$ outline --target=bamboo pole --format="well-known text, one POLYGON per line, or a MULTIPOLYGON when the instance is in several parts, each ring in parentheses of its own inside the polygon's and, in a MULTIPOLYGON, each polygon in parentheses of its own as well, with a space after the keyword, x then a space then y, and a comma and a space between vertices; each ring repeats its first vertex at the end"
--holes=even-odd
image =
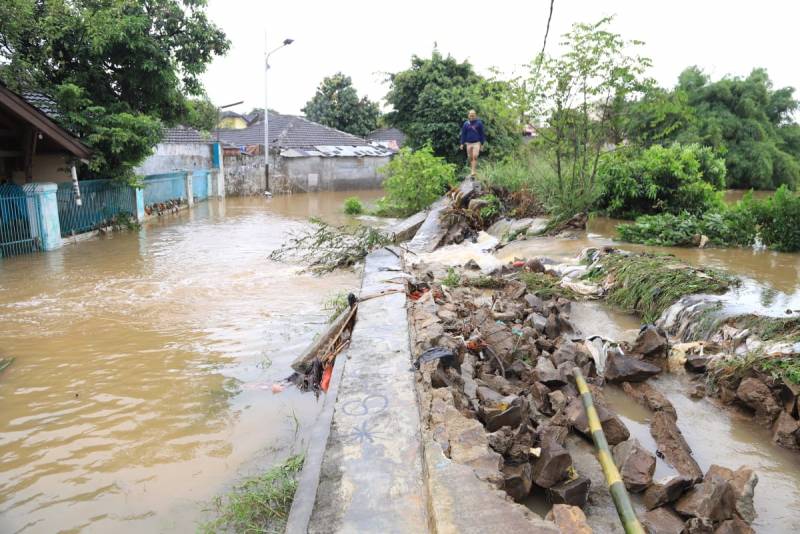
POLYGON ((600 463, 614 503, 626 534, 646 534, 633 509, 626 489, 611 455, 610 449, 601 426, 597 412, 594 406, 591 394, 579 368, 575 366, 574 373, 576 382, 586 413, 590 430, 597 452, 597 456, 600 463))

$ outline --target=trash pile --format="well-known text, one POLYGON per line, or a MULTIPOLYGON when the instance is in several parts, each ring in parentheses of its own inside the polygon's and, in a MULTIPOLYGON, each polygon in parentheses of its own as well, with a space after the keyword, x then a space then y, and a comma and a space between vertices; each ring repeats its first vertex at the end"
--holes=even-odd
POLYGON ((590 426, 575 383, 575 368, 579 368, 588 383, 603 431, 628 492, 642 495, 634 501, 641 520, 649 532, 749 532, 754 515, 752 500, 757 477, 748 467, 734 471, 714 465, 704 475, 677 426, 677 414, 667 398, 646 381, 669 367, 670 348, 664 331, 652 325, 643 326, 634 344, 620 343, 598 337, 584 338, 570 319, 571 298, 578 295, 558 283, 564 272, 538 260, 513 262, 489 276, 472 277, 467 267, 455 275, 435 265, 416 264, 408 288, 412 351, 424 431, 451 461, 470 466, 477 477, 518 502, 540 499, 558 507, 560 517, 572 517, 568 524, 557 523, 562 532, 587 531, 602 507, 614 514, 610 501, 598 498, 609 493, 578 467, 589 465, 569 443, 577 436, 591 444, 590 426), (652 412, 651 432, 659 450, 649 451, 631 435, 623 420, 609 408, 602 391, 606 383, 614 383, 652 412), (670 479, 653 481, 657 455, 676 472, 670 479))

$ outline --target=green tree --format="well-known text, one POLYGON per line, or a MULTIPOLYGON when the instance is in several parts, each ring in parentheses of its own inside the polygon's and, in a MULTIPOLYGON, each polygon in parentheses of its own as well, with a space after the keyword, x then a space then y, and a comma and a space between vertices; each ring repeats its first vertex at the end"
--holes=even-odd
POLYGON ((412 57, 410 69, 389 75, 390 87, 386 100, 394 108, 386 117, 387 122, 403 131, 407 136, 407 145, 418 149, 430 143, 434 153, 452 162, 462 163, 466 160, 463 152, 459 150, 459 139, 460 127, 466 119, 467 111, 474 108, 485 124, 487 137, 486 154, 491 157, 501 157, 509 153, 520 143, 521 131, 518 121, 518 113, 515 109, 513 88, 506 82, 496 79, 487 79, 477 74, 469 62, 459 62, 451 56, 444 57, 435 48, 430 58, 412 57))
POLYGON ((615 141, 614 103, 618 105, 634 97, 648 85, 643 73, 650 64, 650 59, 628 52, 643 43, 636 41, 628 41, 607 29, 613 19, 609 17, 592 24, 575 24, 564 37, 562 44, 566 51, 559 57, 538 57, 532 67, 532 77, 530 81, 532 113, 547 126, 540 131, 539 139, 551 159, 556 175, 551 194, 555 203, 572 212, 587 209, 597 194, 597 172, 601 153, 606 146, 615 141))
POLYGON ((324 78, 318 87, 315 95, 309 100, 301 111, 311 120, 364 138, 369 133, 377 128, 379 118, 381 114, 378 104, 365 97, 359 98, 355 88, 353 87, 351 78, 341 73, 337 73, 332 76, 324 78))
POLYGON ((794 188, 800 183, 800 127, 793 119, 793 114, 798 108, 798 101, 793 98, 793 88, 774 89, 765 69, 754 69, 746 78, 726 77, 714 82, 696 66, 682 71, 674 91, 659 91, 655 104, 647 97, 633 106, 633 114, 645 119, 630 122, 629 136, 632 141, 698 143, 712 147, 725 156, 729 186, 736 188, 774 189, 783 183, 794 188))
POLYGON ((4 0, 0 5, 0 59, 7 64, 0 73, 4 82, 13 88, 41 90, 54 96, 65 109, 65 122, 95 150, 94 160, 82 172, 83 177, 106 177, 131 178, 133 168, 152 147, 153 130, 160 120, 169 125, 183 121, 189 112, 185 95, 202 95, 202 88, 199 77, 213 56, 225 53, 230 46, 223 32, 206 18, 204 0, 107 0, 4 0), (116 140, 117 135, 124 136, 124 141, 116 140))
POLYGON ((216 128, 216 126, 219 121, 219 109, 206 97, 196 98, 188 99, 186 103, 187 107, 187 112, 186 117, 183 122, 184 125, 190 126, 200 131, 209 132, 216 128))

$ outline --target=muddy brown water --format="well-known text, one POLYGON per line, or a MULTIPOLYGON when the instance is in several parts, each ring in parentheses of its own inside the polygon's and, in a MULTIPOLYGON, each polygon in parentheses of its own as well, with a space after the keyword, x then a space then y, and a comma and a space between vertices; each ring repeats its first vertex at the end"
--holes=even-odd
MULTIPOLYGON (((754 503, 758 516, 752 525, 757 532, 770 533, 795 533, 800 522, 800 454, 779 447, 772 442, 769 430, 758 425, 745 413, 722 407, 710 399, 693 400, 688 394, 690 385, 688 375, 664 374, 649 382, 662 391, 673 404, 678 414, 678 425, 704 473, 712 463, 735 469, 745 464, 754 469, 760 478, 755 490, 754 503)), ((635 316, 618 312, 598 302, 575 302, 572 307, 571 318, 584 333, 602 330, 604 336, 610 339, 629 339, 633 329, 640 325, 635 316)), ((634 437, 652 452, 657 448, 650 432, 650 411, 635 402, 616 386, 606 386, 604 395, 611 408, 618 413, 634 437)), ((657 459, 655 478, 660 479, 674 474, 674 470, 663 459, 657 459)), ((639 496, 633 496, 638 503, 639 496)))
POLYGON ((259 472, 299 447, 319 408, 313 395, 300 394, 292 388, 273 395, 270 385, 290 374, 289 363, 326 325, 327 316, 320 306, 332 293, 357 289, 359 274, 348 270, 321 277, 298 273, 298 267, 269 261, 267 255, 312 214, 336 223, 348 220, 341 212, 344 197, 356 195, 374 201, 379 190, 260 198, 232 198, 198 204, 196 209, 150 222, 139 232, 115 234, 70 245, 56 252, 0 259, 0 355, 17 359, 0 377, 0 532, 192 532, 208 515, 209 501, 245 475, 259 472))

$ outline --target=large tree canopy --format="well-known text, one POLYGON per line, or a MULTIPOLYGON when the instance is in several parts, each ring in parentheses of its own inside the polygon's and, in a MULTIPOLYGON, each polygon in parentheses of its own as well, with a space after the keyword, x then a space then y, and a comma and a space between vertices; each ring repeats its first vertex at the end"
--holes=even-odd
POLYGON ((377 127, 380 116, 379 106, 365 97, 359 98, 350 77, 339 72, 331 76, 324 78, 318 87, 316 93, 312 99, 308 101, 302 111, 310 120, 356 135, 364 137, 377 127))
POLYGON ((766 71, 762 69, 755 69, 746 77, 726 77, 713 83, 698 67, 690 67, 681 74, 677 85, 673 91, 658 90, 633 105, 630 114, 629 139, 637 143, 648 144, 675 141, 683 143, 698 143, 713 147, 725 157, 729 187, 742 188, 773 189, 784 183, 794 188, 800 181, 800 127, 791 117, 798 107, 791 88, 774 89, 766 71))
POLYGON ((132 167, 147 153, 162 121, 171 124, 185 120, 190 112, 185 95, 202 95, 202 88, 199 77, 214 55, 225 53, 229 46, 224 33, 206 18, 204 0, 4 0, 0 5, 0 57, 6 64, 0 72, 3 82, 16 89, 37 89, 57 97, 63 108, 65 122, 87 141, 97 152, 88 169, 90 177, 130 177, 132 167), (128 130, 124 140, 112 138, 128 130))
POLYGON ((390 75, 391 86, 385 100, 394 108, 387 116, 387 122, 403 131, 407 136, 407 144, 415 149, 430 143, 436 155, 445 157, 450 161, 464 162, 464 155, 459 150, 459 132, 469 109, 475 109, 485 124, 487 135, 487 150, 489 154, 499 156, 509 153, 521 141, 521 131, 512 102, 511 88, 507 83, 486 79, 476 73, 470 63, 458 61, 450 56, 444 57, 435 49, 430 58, 412 57, 411 67, 406 70, 390 75))

